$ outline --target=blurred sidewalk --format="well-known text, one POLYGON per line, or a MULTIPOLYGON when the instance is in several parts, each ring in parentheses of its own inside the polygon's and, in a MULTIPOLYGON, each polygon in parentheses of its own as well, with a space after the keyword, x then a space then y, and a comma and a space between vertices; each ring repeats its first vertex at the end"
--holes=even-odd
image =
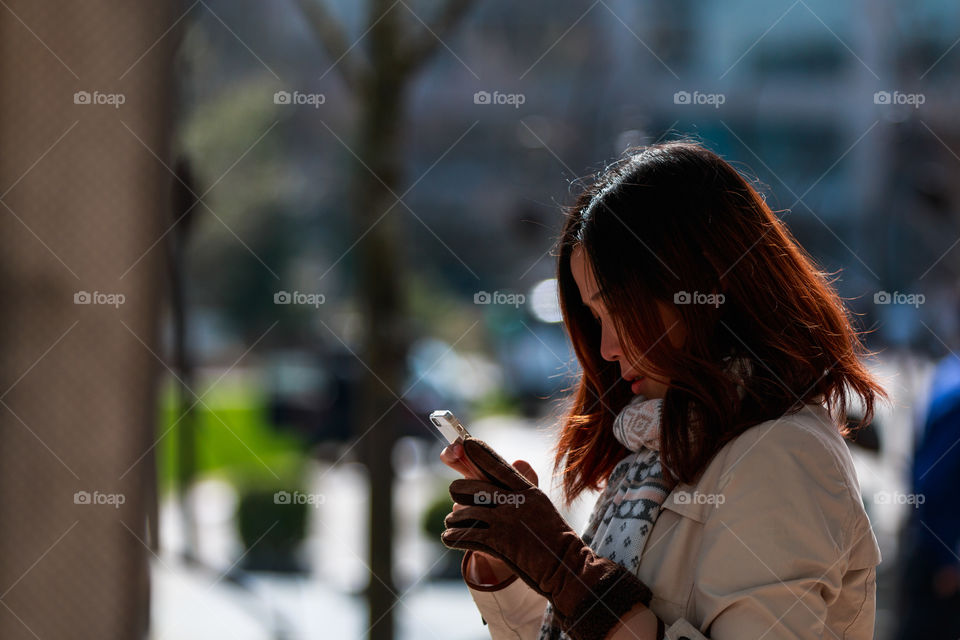
MULTIPOLYGON (((362 639, 367 626, 366 604, 361 597, 345 595, 318 579, 291 578, 274 574, 257 574, 244 589, 223 579, 213 584, 210 574, 165 561, 153 564, 153 640, 280 640, 315 640, 319 638, 362 639)), ((481 640, 489 636, 465 587, 455 582, 421 583, 404 597, 395 610, 399 640, 481 640)))

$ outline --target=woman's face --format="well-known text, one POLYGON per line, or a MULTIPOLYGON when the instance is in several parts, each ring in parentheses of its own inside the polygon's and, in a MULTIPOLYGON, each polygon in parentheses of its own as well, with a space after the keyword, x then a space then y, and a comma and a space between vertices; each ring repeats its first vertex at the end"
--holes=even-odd
MULTIPOLYGON (((571 269, 583 302, 600 322, 602 335, 600 349, 600 354, 605 360, 619 363, 622 377, 631 383, 631 389, 634 394, 641 394, 649 398, 663 398, 668 387, 668 381, 650 376, 644 372, 644 361, 636 362, 628 362, 611 317, 599 295, 600 291, 585 251, 581 246, 577 246, 571 254, 571 269)), ((677 313, 671 306, 663 304, 658 301, 657 306, 664 325, 667 329, 665 336, 675 348, 683 344, 684 330, 677 313)))

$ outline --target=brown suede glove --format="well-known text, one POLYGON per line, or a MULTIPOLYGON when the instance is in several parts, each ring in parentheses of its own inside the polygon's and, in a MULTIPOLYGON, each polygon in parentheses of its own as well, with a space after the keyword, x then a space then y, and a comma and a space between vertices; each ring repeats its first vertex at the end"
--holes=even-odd
POLYGON ((567 634, 579 640, 603 639, 626 613, 638 603, 648 606, 652 595, 649 588, 632 573, 617 563, 594 553, 571 528, 557 511, 547 496, 480 440, 471 437, 463 440, 464 453, 489 480, 457 479, 450 484, 450 493, 454 501, 466 507, 449 514, 445 520, 446 530, 440 538, 448 548, 481 551, 497 557, 509 565, 526 584, 550 600, 567 634))

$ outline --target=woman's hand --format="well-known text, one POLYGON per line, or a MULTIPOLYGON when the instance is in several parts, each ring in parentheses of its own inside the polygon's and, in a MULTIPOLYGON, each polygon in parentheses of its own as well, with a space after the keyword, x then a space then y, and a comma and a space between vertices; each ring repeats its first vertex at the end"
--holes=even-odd
MULTIPOLYGON (((480 551, 467 551, 467 556, 464 565, 464 577, 470 584, 487 586, 501 583, 512 576, 514 572, 506 563, 495 557, 480 551)), ((461 474, 468 479, 485 479, 483 473, 464 455, 462 443, 459 439, 453 444, 446 447, 441 453, 441 459, 445 464, 461 474)), ((530 464, 523 460, 516 460, 512 466, 534 485, 538 485, 538 476, 530 464)), ((464 509, 464 505, 453 503, 453 512, 464 509)))
POLYGON ((631 572, 610 559, 597 555, 569 526, 544 493, 482 441, 469 437, 463 443, 463 454, 471 464, 462 463, 462 468, 479 472, 480 478, 454 480, 450 486, 451 498, 462 507, 447 516, 441 540, 449 548, 483 552, 501 560, 529 586, 549 599, 567 634, 577 640, 588 638, 604 638, 611 629, 621 623, 621 617, 639 605, 648 606, 652 594, 648 587, 631 572))

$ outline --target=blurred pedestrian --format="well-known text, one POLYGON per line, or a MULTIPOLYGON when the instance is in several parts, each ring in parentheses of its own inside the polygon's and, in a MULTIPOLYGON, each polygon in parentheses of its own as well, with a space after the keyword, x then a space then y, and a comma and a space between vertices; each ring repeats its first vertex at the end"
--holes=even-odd
POLYGON ((898 563, 900 570, 900 619, 896 638, 904 640, 919 638, 934 640, 957 640, 960 636, 960 510, 957 503, 957 491, 960 487, 960 359, 951 354, 940 362, 934 373, 928 407, 921 431, 917 434, 911 471, 913 508, 904 529, 898 563))

